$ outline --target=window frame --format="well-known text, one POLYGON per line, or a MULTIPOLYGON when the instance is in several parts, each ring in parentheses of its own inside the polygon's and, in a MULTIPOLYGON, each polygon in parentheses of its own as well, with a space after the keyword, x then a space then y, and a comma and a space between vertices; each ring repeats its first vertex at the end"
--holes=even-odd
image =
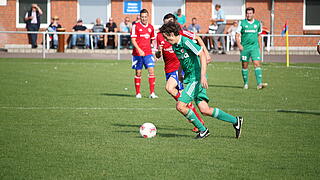
POLYGON ((306 25, 306 0, 304 0, 303 3, 303 30, 320 30, 320 24, 318 25, 306 25))
MULTIPOLYGON (((111 10, 112 12, 111 4, 111 0, 106 0, 107 2, 107 19, 109 19, 110 18, 112 13, 111 10)), ((79 0, 77 0, 77 21, 80 17, 81 19, 80 12, 80 7, 79 0)), ((88 23, 84 24, 86 23, 82 24, 88 28, 88 29, 92 29, 94 25, 95 24, 86 24, 88 23)), ((103 22, 101 23, 105 26, 107 22, 103 22)), ((73 23, 76 24, 76 23, 77 22, 73 23)))
MULTIPOLYGON (((242 11, 242 15, 225 15, 227 21, 228 20, 240 20, 245 18, 245 17, 246 1, 244 0, 242 0, 242 5, 241 9, 242 11)), ((215 0, 212 0, 212 18, 215 18, 215 12, 214 14, 215 10, 215 0)), ((223 10, 223 5, 222 8, 223 10)))
MULTIPOLYGON (((40 24, 40 28, 47 28, 49 25, 51 21, 51 0, 47 0, 47 23, 42 23, 40 24)), ((21 0, 16 0, 16 28, 24 28, 26 27, 26 23, 19 23, 20 14, 19 13, 19 9, 20 5, 19 1, 21 0)))
MULTIPOLYGON (((154 10, 155 6, 154 5, 154 0, 152 0, 152 11, 151 15, 152 15, 151 23, 154 27, 156 29, 160 28, 162 24, 154 24, 155 20, 155 16, 154 12, 155 14, 154 10)), ((186 5, 184 4, 186 4, 186 0, 183 0, 183 3, 181 7, 180 7, 183 15, 184 14, 185 16, 186 12, 185 14, 185 9, 186 5)))

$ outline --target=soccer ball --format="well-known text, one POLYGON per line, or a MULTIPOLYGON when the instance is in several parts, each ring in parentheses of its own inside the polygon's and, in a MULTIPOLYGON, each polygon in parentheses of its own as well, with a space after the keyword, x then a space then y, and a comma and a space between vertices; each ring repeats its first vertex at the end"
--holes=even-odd
POLYGON ((156 136, 157 130, 154 124, 150 123, 145 123, 141 126, 140 127, 140 133, 142 137, 147 138, 151 138, 156 136))

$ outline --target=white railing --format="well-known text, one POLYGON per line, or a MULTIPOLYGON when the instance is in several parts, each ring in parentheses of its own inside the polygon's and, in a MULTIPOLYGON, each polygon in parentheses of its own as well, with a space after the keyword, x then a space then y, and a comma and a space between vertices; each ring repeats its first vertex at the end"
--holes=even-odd
MULTIPOLYGON (((115 35, 118 37, 117 40, 117 45, 118 43, 117 50, 117 59, 120 60, 120 36, 123 35, 131 35, 128 33, 121 33, 119 32, 115 33, 109 32, 107 33, 103 32, 99 33, 89 32, 54 32, 40 31, 42 32, 34 31, 0 31, 0 34, 42 34, 43 38, 42 53, 42 58, 46 58, 46 53, 45 49, 46 45, 46 36, 50 34, 69 34, 69 35, 74 34, 78 34, 99 35, 115 35)), ((229 34, 197 34, 198 36, 207 37, 226 37, 226 51, 230 51, 230 39, 231 35, 229 34)), ((267 37, 267 45, 266 50, 269 52, 271 48, 271 38, 274 37, 284 37, 286 36, 278 35, 273 35, 267 34, 269 35, 261 35, 261 43, 263 50, 265 47, 264 48, 264 43, 263 41, 264 37, 267 37)), ((320 35, 289 35, 289 37, 319 37, 320 40, 320 35)), ((261 58, 262 56, 262 61, 264 58, 264 51, 262 51, 261 58)), ((92 44, 92 39, 94 38, 90 38, 91 40, 91 49, 93 49, 92 44)))

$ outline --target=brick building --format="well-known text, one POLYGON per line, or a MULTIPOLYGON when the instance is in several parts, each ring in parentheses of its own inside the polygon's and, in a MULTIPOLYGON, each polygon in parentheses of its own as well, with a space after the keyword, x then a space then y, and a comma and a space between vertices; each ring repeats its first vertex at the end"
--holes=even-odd
MULTIPOLYGON (((115 22, 119 25, 127 15, 132 21, 136 18, 137 14, 129 14, 125 6, 129 3, 133 1, 139 4, 143 8, 148 9, 150 13, 150 23, 156 25, 160 25, 164 13, 174 12, 180 7, 187 18, 187 24, 190 24, 193 17, 196 17, 201 27, 201 33, 206 33, 210 18, 214 17, 214 5, 219 3, 225 11, 227 18, 229 24, 235 20, 244 18, 245 12, 245 8, 250 6, 256 8, 256 19, 261 20, 268 29, 273 30, 273 34, 280 34, 285 21, 288 21, 290 34, 320 34, 320 18, 318 18, 320 10, 320 0, 139 0, 141 1, 133 0, 73 0, 0 0, 0 17, 0 31, 8 30, 9 31, 25 31, 23 18, 31 3, 38 3, 44 12, 41 22, 42 31, 46 28, 50 22, 50 18, 56 15, 60 17, 60 22, 67 31, 70 31, 78 18, 82 18, 89 27, 96 17, 101 17, 105 24, 109 17, 113 17, 115 22)), ((27 44, 27 39, 26 35, 16 35, 0 34, 0 48, 7 44, 27 44)), ((316 44, 319 38, 290 38, 290 46, 312 46, 316 44)), ((274 46, 284 46, 284 41, 282 37, 274 39, 274 46)), ((39 43, 43 40, 38 38, 39 43)))

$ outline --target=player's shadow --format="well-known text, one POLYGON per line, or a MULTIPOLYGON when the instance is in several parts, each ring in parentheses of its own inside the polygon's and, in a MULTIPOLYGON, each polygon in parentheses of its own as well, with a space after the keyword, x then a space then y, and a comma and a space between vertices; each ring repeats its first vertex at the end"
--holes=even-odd
POLYGON ((101 93, 100 95, 106 96, 110 96, 123 97, 136 97, 134 95, 124 94, 110 93, 101 93))
MULTIPOLYGON (((194 136, 188 135, 177 134, 165 133, 157 132, 156 136, 161 137, 169 138, 180 137, 192 137, 194 136)), ((139 131, 127 130, 119 130, 121 131, 116 131, 114 132, 127 133, 136 133, 139 131)), ((140 136, 136 136, 136 138, 143 138, 140 136)))
POLYGON ((224 88, 233 88, 240 89, 238 88, 242 89, 243 87, 242 86, 238 86, 226 85, 209 85, 209 87, 213 87, 224 88))
MULTIPOLYGON (((189 130, 190 132, 190 129, 184 128, 175 128, 165 127, 161 127, 157 126, 157 130, 166 130, 181 131, 181 130, 184 131, 189 130)), ((116 123, 117 124, 112 124, 113 126, 122 127, 129 127, 140 128, 141 125, 126 124, 122 124, 116 123)))
POLYGON ((318 115, 319 117, 320 113, 320 112, 305 111, 293 110, 277 110, 277 112, 288 113, 294 113, 303 114, 307 114, 318 115))

